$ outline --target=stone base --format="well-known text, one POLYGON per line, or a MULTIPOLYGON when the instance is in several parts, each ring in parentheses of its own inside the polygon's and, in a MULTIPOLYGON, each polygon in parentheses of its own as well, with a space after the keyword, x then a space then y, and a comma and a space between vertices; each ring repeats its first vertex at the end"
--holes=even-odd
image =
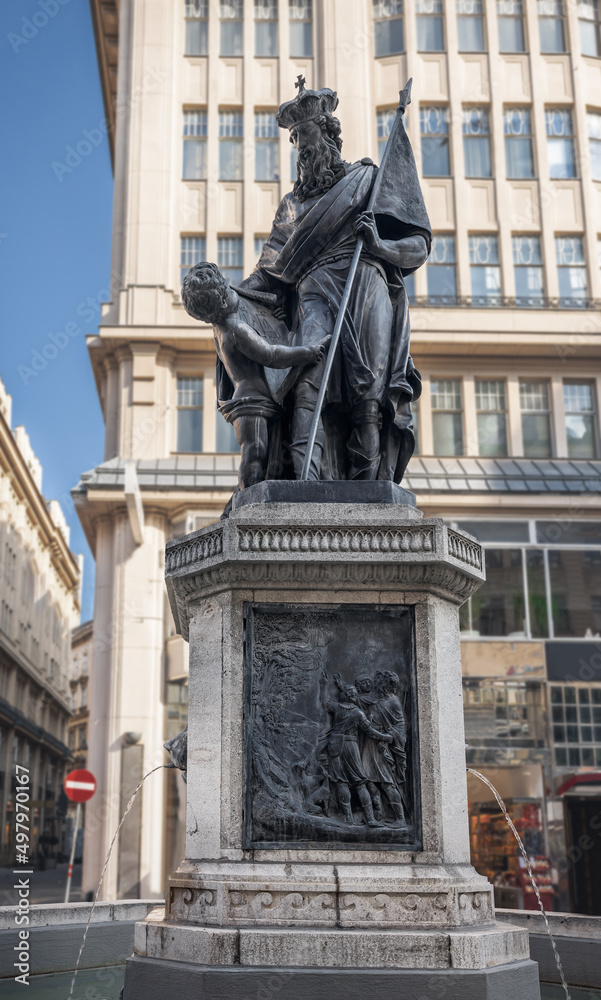
POLYGON ((172 997, 178 1000, 336 1000, 422 1000, 505 1000, 541 1000, 537 965, 529 959, 481 970, 447 969, 442 970, 302 968, 266 967, 214 967, 133 956, 126 964, 124 1000, 165 1000, 172 997))
POLYGON ((247 505, 259 503, 335 503, 339 504, 368 503, 406 506, 416 508, 415 494, 390 481, 302 481, 268 480, 256 484, 234 494, 232 498, 232 510, 237 510, 247 505))

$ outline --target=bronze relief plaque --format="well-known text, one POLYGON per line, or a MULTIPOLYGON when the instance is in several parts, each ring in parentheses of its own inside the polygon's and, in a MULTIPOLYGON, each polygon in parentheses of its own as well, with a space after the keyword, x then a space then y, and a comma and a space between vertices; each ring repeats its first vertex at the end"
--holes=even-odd
POLYGON ((412 606, 246 604, 245 609, 244 848, 313 847, 419 850, 421 845, 419 802, 414 635, 414 614, 412 606))

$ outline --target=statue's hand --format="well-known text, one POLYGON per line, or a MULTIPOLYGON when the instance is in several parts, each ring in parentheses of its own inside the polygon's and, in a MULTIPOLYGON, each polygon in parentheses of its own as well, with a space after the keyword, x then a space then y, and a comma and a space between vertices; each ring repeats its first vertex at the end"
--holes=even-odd
POLYGON ((309 348, 313 356, 312 360, 316 363, 322 360, 325 355, 332 338, 331 335, 328 335, 317 343, 309 348))
POLYGON ((372 212, 364 212, 359 217, 355 229, 357 235, 363 237, 367 249, 375 253, 382 249, 382 242, 377 229, 375 218, 372 212))

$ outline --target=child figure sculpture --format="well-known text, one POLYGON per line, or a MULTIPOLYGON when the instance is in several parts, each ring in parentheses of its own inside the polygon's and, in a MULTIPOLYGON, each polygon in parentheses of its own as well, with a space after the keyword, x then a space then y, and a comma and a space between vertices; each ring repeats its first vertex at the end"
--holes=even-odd
POLYGON ((265 479, 269 448, 268 423, 281 416, 281 408, 272 397, 263 367, 278 369, 312 365, 323 358, 331 338, 327 335, 317 344, 300 347, 269 343, 242 319, 239 308, 240 302, 238 294, 229 284, 215 263, 203 262, 194 266, 184 278, 181 293, 185 309, 193 318, 213 325, 218 362, 218 408, 228 422, 233 424, 241 452, 239 471, 239 488, 243 489, 265 479), (219 388, 225 382, 230 383, 223 399, 219 388), (226 372, 220 371, 220 363, 226 372))

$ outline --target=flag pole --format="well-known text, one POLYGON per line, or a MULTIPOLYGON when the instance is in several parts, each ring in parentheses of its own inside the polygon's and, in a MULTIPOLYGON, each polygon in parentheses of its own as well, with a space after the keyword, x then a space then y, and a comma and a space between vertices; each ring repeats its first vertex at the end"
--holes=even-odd
MULTIPOLYGON (((301 481, 308 481, 318 427, 335 356, 336 349, 339 341, 346 312, 352 291, 360 258, 364 245, 364 238, 359 235, 352 259, 326 359, 311 426, 301 474, 301 481)), ((411 99, 412 77, 399 95, 399 105, 381 162, 371 192, 366 211, 371 212, 376 201, 389 152, 393 145, 391 141, 400 127, 404 127, 400 121, 411 99)))

